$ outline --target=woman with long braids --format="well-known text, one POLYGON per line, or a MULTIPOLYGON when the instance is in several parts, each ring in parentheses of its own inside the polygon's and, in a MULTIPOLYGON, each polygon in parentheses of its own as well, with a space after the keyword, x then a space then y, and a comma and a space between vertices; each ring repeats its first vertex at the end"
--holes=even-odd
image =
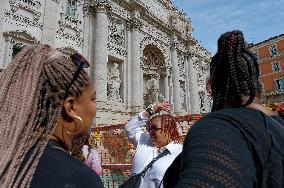
POLYGON ((221 35, 218 41, 218 50, 211 61, 209 85, 213 99, 213 103, 212 112, 193 125, 186 137, 181 155, 181 168, 179 180, 177 187, 242 187, 250 188, 254 187, 271 188, 284 188, 284 121, 274 112, 259 104, 260 89, 259 78, 259 69, 257 61, 251 52, 246 49, 243 35, 241 31, 235 30, 221 35))
POLYGON ((39 187, 43 188, 58 187, 103 187, 100 177, 89 168, 82 163, 71 156, 69 151, 73 140, 88 133, 92 120, 96 114, 95 92, 89 77, 83 69, 88 66, 88 62, 79 54, 73 54, 70 59, 65 58, 61 53, 47 45, 33 45, 20 51, 9 65, 0 79, 0 159, 0 187, 6 188, 13 187, 39 187))

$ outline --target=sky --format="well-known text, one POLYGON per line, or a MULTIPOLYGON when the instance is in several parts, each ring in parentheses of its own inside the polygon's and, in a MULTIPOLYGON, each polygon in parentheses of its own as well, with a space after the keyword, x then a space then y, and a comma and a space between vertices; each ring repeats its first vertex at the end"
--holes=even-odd
POLYGON ((220 35, 224 32, 237 29, 243 31, 246 41, 256 43, 263 41, 271 37, 281 35, 279 34, 284 34, 284 0, 172 0, 173 5, 187 13, 187 17, 191 18, 192 25, 194 30, 192 34, 194 38, 198 40, 202 46, 206 48, 210 52, 214 54, 217 49, 217 41, 220 35))

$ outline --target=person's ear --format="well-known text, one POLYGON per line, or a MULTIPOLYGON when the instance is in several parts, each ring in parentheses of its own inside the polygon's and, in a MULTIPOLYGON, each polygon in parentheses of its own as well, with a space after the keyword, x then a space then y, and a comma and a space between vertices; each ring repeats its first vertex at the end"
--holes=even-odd
POLYGON ((75 96, 71 96, 69 97, 64 101, 63 105, 64 111, 66 113, 65 115, 67 116, 68 120, 69 118, 74 119, 76 114, 77 114, 76 105, 75 106, 76 102, 76 98, 75 96))

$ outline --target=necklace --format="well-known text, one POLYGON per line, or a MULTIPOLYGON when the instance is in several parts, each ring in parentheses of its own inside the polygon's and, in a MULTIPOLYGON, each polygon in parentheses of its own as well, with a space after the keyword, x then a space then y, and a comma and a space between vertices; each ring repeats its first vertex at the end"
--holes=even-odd
POLYGON ((71 151, 68 152, 68 151, 60 147, 56 146, 49 146, 54 149, 58 149, 65 152, 66 153, 67 153, 71 155, 72 155, 71 151))
POLYGON ((50 148, 57 149, 65 152, 70 154, 71 155, 72 154, 71 151, 66 150, 63 146, 63 144, 59 142, 59 141, 54 139, 50 139, 48 145, 50 148))

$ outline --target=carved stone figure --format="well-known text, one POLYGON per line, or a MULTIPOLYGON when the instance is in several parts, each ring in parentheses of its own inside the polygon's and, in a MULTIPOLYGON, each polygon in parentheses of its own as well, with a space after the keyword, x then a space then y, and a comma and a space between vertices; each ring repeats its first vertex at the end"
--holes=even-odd
POLYGON ((120 73, 118 68, 118 64, 116 63, 115 62, 109 72, 109 78, 108 85, 109 90, 108 99, 113 101, 122 102, 122 100, 120 96, 120 92, 119 92, 121 84, 120 73))
POLYGON ((169 101, 162 95, 164 94, 160 93, 158 95, 158 102, 160 102, 169 101))
POLYGON ((110 42, 120 46, 124 46, 125 40, 125 32, 123 24, 118 21, 111 21, 109 28, 110 34, 109 32, 110 42))
POLYGON ((151 77, 147 82, 146 86, 148 98, 148 103, 151 104, 155 103, 158 99, 159 91, 159 80, 157 78, 151 77))
POLYGON ((185 92, 182 84, 181 83, 180 90, 180 97, 181 105, 182 109, 184 109, 185 103, 185 92))
POLYGON ((207 95, 207 101, 208 111, 212 111, 211 110, 213 104, 213 100, 211 96, 209 95, 207 95))
POLYGON ((197 93, 199 94, 200 102, 200 112, 203 112, 204 113, 206 109, 205 108, 205 96, 204 92, 200 91, 202 92, 197 93))

